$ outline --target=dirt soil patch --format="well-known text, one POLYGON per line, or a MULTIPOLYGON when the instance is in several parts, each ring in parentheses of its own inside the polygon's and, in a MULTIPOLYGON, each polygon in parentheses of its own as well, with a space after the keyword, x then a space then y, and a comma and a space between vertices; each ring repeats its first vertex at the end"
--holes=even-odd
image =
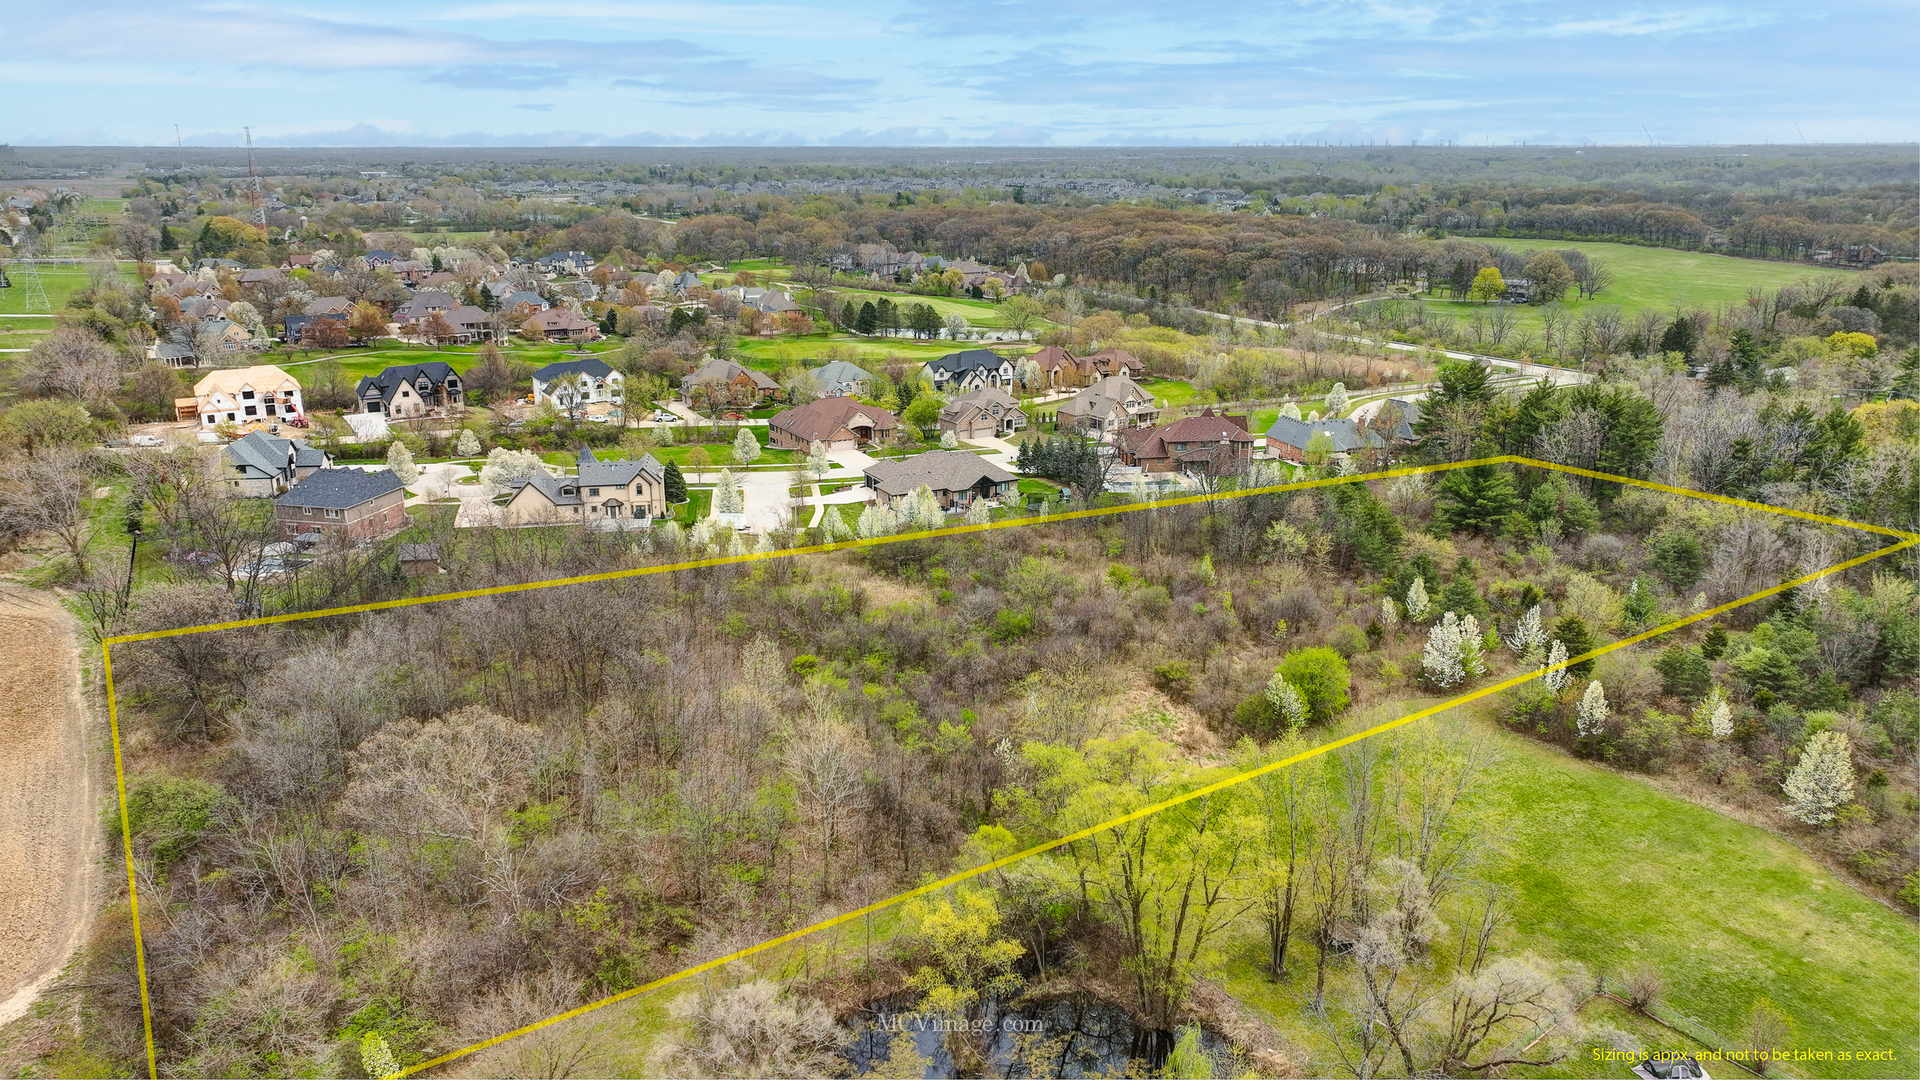
POLYGON ((96 773, 89 759, 87 708, 81 694, 80 665, 71 618, 46 592, 0 584, 0 1025, 20 1016, 56 975, 84 936, 91 914, 100 831, 96 821, 96 773))

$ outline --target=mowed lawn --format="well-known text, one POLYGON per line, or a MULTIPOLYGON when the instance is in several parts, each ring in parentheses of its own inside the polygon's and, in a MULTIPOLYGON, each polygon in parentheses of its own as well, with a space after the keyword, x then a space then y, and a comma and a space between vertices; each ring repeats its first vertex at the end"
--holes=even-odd
MULTIPOLYGON (((1859 272, 1817 268, 1804 264, 1784 263, 1611 243, 1499 239, 1487 241, 1516 252, 1575 249, 1606 264, 1617 280, 1592 301, 1582 300, 1573 293, 1559 305, 1575 318, 1598 306, 1617 306, 1627 320, 1650 308, 1670 316, 1676 306, 1718 308, 1726 304, 1742 302, 1751 286, 1770 291, 1809 277, 1852 277, 1859 272)), ((1431 300, 1432 307, 1463 319, 1478 305, 1469 301, 1431 300)), ((1527 304, 1518 309, 1527 325, 1537 331, 1541 308, 1527 304)))
MULTIPOLYGON (((1510 922, 1497 941, 1499 955, 1532 954, 1615 976, 1650 967, 1666 981, 1663 1004, 1737 1040, 1754 1000, 1764 994, 1792 1016, 1794 1049, 1895 1051, 1894 1062, 1790 1062, 1789 1073, 1815 1077, 1908 1077, 1920 1074, 1920 991, 1915 988, 1920 936, 1915 923, 1834 878, 1793 845, 1766 832, 1659 791, 1637 777, 1596 767, 1478 720, 1504 757, 1482 800, 1500 822, 1495 856, 1472 873, 1511 888, 1510 922)), ((1251 917, 1231 933, 1219 982, 1311 1054, 1310 1075, 1338 1073, 1326 1035, 1304 1012, 1313 990, 1313 953, 1302 939, 1292 979, 1274 983, 1259 966, 1264 940, 1251 917)), ((1595 1015, 1638 1033, 1650 1046, 1685 1047, 1689 1040, 1646 1025, 1595 1015)), ((1555 1069, 1515 1075, 1591 1076, 1627 1074, 1602 1064, 1570 1061, 1555 1069)), ((1425 702, 1411 701, 1379 711, 1377 720, 1411 711, 1425 702)), ((1332 973, 1332 986, 1343 989, 1352 968, 1343 962, 1332 973)))
POLYGON ((1513 951, 1532 951, 1581 961, 1597 971, 1618 973, 1649 966, 1665 978, 1668 1005, 1736 1038, 1755 999, 1766 994, 1794 1019, 1794 1046, 1811 1050, 1893 1050, 1898 1060, 1878 1063, 1801 1062, 1791 1070, 1818 1077, 1910 1077, 1920 1075, 1920 992, 1915 988, 1920 936, 1914 920, 1887 908, 1828 873, 1801 850, 1770 833, 1658 791, 1637 778, 1571 759, 1565 753, 1500 732, 1507 760, 1499 774, 1496 802, 1503 802, 1512 827, 1498 879, 1516 889, 1513 951))
POLYGON ((890 357, 921 364, 953 352, 976 348, 989 348, 1012 357, 1031 351, 1032 346, 1021 346, 1008 342, 957 342, 949 340, 927 341, 909 337, 887 338, 868 338, 836 333, 798 337, 784 336, 762 339, 741 339, 736 349, 745 364, 765 370, 778 370, 791 366, 813 367, 823 362, 827 347, 851 347, 856 354, 855 363, 885 365, 890 357))

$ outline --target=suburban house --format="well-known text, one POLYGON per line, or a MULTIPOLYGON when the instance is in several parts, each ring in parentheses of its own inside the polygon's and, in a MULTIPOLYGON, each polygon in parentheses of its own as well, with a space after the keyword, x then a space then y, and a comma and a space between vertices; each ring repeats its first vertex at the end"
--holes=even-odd
POLYGON ((873 374, 845 360, 835 360, 807 372, 807 379, 821 396, 862 396, 871 393, 875 380, 873 374))
POLYGON ((538 468, 516 489, 504 508, 505 524, 514 526, 566 523, 583 523, 603 528, 650 527, 653 518, 666 516, 665 467, 649 454, 635 460, 601 461, 585 446, 578 454, 576 475, 558 477, 538 468))
POLYGON ((333 467, 329 454, 304 441, 287 439, 260 431, 255 431, 223 447, 224 480, 243 496, 273 496, 285 491, 299 481, 320 470, 333 467))
POLYGON ((598 324, 593 321, 564 308, 551 308, 535 313, 522 324, 522 330, 530 336, 537 334, 546 340, 571 342, 597 340, 601 335, 598 324))
POLYGON ((776 289, 747 286, 732 286, 719 291, 721 295, 730 297, 739 302, 742 307, 769 314, 800 310, 786 293, 776 289))
POLYGON ((534 404, 549 403, 561 408, 569 408, 597 402, 621 403, 624 376, 599 359, 588 357, 549 364, 532 374, 532 396, 534 404))
POLYGON ((298 343, 305 340, 311 328, 320 323, 335 323, 345 331, 348 320, 346 315, 330 313, 319 315, 291 314, 285 317, 282 325, 281 340, 290 343, 298 343))
POLYGON ((1158 409, 1153 396, 1124 374, 1101 379, 1083 389, 1059 407, 1057 414, 1060 429, 1107 435, 1125 429, 1152 425, 1158 419, 1158 409))
POLYGON ((356 388, 356 396, 363 412, 382 413, 392 419, 404 419, 441 413, 465 404, 460 376, 444 361, 388 367, 377 376, 363 377, 356 388))
POLYGON ((1384 425, 1396 410, 1400 421, 1393 426, 1391 438, 1396 442, 1409 443, 1418 441, 1419 437, 1413 427, 1420 421, 1421 413, 1419 402, 1405 399, 1389 399, 1373 417, 1374 425, 1384 425))
POLYGON ((1266 434, 1266 447, 1269 456, 1297 464, 1303 462, 1311 441, 1318 435, 1325 435, 1328 441, 1327 452, 1331 460, 1339 460, 1356 450, 1385 445, 1379 436, 1371 432, 1363 433, 1352 418, 1329 418, 1313 421, 1296 420, 1280 415, 1266 434))
POLYGON ((596 264, 591 256, 581 251, 564 251, 554 253, 535 260, 535 264, 543 273, 583 275, 591 273, 596 264))
POLYGON ((979 455, 960 450, 946 451, 935 450, 903 459, 881 460, 864 470, 866 486, 875 493, 875 501, 883 505, 908 496, 923 485, 930 489, 943 507, 950 510, 964 509, 976 500, 1005 498, 1015 492, 1017 477, 979 455))
POLYGON ((356 468, 333 468, 316 471, 275 499, 275 516, 282 539, 312 544, 327 539, 361 542, 387 536, 411 524, 404 510, 405 487, 391 470, 364 471, 356 468))
POLYGON ((1088 355, 1084 360, 1091 365, 1094 375, 1104 377, 1118 375, 1125 375, 1131 378, 1143 375, 1145 371, 1144 363, 1127 351, 1110 347, 1088 355))
POLYGON ((495 315, 473 305, 462 305, 442 314, 454 332, 454 342, 460 344, 493 340, 495 335, 495 315))
POLYGON ((1151 428, 1122 431, 1115 440, 1121 464, 1138 467, 1148 473, 1171 472, 1229 475, 1241 472, 1251 462, 1254 437, 1248 430, 1248 417, 1216 415, 1209 408, 1202 415, 1151 428))
POLYGON ((1028 358, 1039 368, 1041 375, 1037 389, 1053 389, 1083 387, 1089 385, 1097 379, 1092 362, 1086 358, 1076 357, 1061 346, 1047 346, 1028 358))
POLYGON ((345 296, 318 297, 304 306, 302 313, 309 316, 332 315, 349 316, 354 304, 345 296))
POLYGON ((300 384, 276 365, 246 367, 213 371, 194 385, 194 397, 175 399, 177 418, 184 421, 198 420, 205 427, 226 423, 244 423, 257 420, 273 421, 279 418, 299 416, 303 413, 300 384))
POLYGON ((935 390, 948 395, 954 395, 985 387, 997 387, 1007 385, 1013 381, 1015 368, 1012 360, 985 349, 972 349, 945 355, 926 364, 926 373, 935 390))
POLYGON ((864 404, 851 397, 835 396, 821 398, 807 404, 785 410, 770 419, 770 444, 777 448, 807 451, 815 441, 823 443, 829 451, 855 449, 860 445, 892 438, 899 426, 898 418, 886 410, 864 404))
POLYGON ((757 406, 779 391, 779 384, 766 373, 751 369, 729 360, 712 359, 682 378, 679 394, 681 400, 690 404, 698 397, 711 404, 720 405, 757 406))
POLYGON ((937 426, 943 431, 952 431, 959 440, 1010 435, 1026 427, 1028 418, 1015 400, 1003 390, 990 387, 973 391, 949 401, 941 410, 937 426))
POLYGON ((393 310, 393 321, 403 326, 415 321, 424 319, 433 314, 443 314, 460 305, 449 294, 435 290, 422 290, 393 310))
POLYGON ((389 265, 402 257, 396 252, 383 249, 377 249, 366 252, 362 257, 364 263, 370 268, 389 265))

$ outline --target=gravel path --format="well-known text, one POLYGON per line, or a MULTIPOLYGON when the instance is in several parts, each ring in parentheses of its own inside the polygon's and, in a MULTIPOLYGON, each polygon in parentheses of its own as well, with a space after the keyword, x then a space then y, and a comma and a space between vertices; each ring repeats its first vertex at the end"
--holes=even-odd
POLYGON ((0 585, 0 1024, 20 1016, 53 979, 85 936, 90 918, 99 842, 94 771, 89 760, 87 712, 81 693, 79 660, 71 618, 46 592, 0 585))

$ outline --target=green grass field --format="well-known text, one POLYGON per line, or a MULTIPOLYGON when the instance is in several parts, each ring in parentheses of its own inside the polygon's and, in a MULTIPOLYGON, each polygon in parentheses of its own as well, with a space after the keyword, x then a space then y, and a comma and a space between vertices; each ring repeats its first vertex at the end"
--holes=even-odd
MULTIPOLYGON (((1614 273, 1616 281, 1593 300, 1567 299, 1558 305, 1576 319, 1596 307, 1617 306, 1628 321, 1647 308, 1670 315, 1676 306, 1716 308, 1743 300, 1749 288, 1757 286, 1768 291, 1810 277, 1848 277, 1858 272, 1820 269, 1805 265, 1771 262, 1700 253, 1608 243, 1502 240, 1494 242, 1517 252, 1574 249, 1602 262, 1614 273)), ((1470 301, 1430 300, 1431 307, 1463 321, 1478 305, 1470 301)), ((1537 333, 1541 324, 1540 306, 1526 305, 1518 309, 1525 327, 1537 333)))
MULTIPOLYGON (((1914 923, 1831 876, 1793 843, 1661 791, 1637 777, 1594 766, 1482 722, 1503 756, 1484 802, 1507 823, 1491 858, 1473 873, 1512 888, 1512 919, 1498 946, 1504 956, 1525 952, 1615 975, 1643 967, 1659 971, 1667 986, 1663 1004, 1735 1039, 1753 1002, 1764 993, 1794 1019, 1793 1047, 1812 1050, 1892 1050, 1897 1060, 1877 1063, 1801 1062, 1789 1071, 1813 1077, 1899 1077, 1920 1075, 1915 1017, 1920 1005, 1914 974, 1920 934, 1914 923)), ((1305 976, 1274 983, 1259 968, 1259 929, 1248 920, 1230 950, 1221 985, 1317 1054, 1309 1074, 1328 1075, 1323 1037, 1301 1014, 1312 992, 1312 947, 1302 943, 1305 976)), ((1542 1075, 1608 1076, 1572 1062, 1542 1075)), ((1405 701, 1379 710, 1382 719, 1425 704, 1405 701)), ((1668 1034, 1656 1046, 1685 1042, 1668 1034)))
POLYGON ((977 343, 946 341, 922 341, 909 338, 867 338, 837 333, 825 333, 799 337, 784 336, 766 339, 744 339, 738 342, 737 350, 742 362, 761 370, 776 371, 792 365, 815 366, 823 360, 825 351, 830 346, 850 346, 856 353, 855 363, 883 365, 892 357, 916 363, 922 363, 956 351, 989 346, 1007 355, 1028 351, 1031 347, 1011 347, 1013 343, 977 343))

